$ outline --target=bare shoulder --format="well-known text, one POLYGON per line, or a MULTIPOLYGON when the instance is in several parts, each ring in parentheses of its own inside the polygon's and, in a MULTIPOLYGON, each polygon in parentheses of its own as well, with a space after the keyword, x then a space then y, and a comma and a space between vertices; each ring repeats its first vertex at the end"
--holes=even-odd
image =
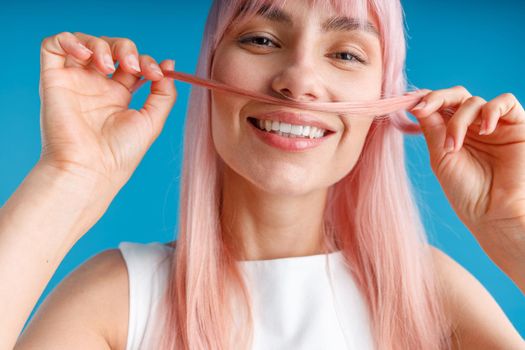
POLYGON ((15 349, 125 349, 127 336, 129 292, 127 267, 119 249, 109 249, 95 255, 69 274, 48 296, 41 305, 19 339, 15 349))
POLYGON ((513 350, 525 350, 525 342, 509 320, 495 300, 480 282, 469 272, 453 259, 436 247, 431 247, 433 259, 437 275, 444 289, 444 303, 451 321, 455 328, 455 335, 453 341, 455 349, 473 349, 480 350, 487 349, 496 350, 500 349, 513 350))

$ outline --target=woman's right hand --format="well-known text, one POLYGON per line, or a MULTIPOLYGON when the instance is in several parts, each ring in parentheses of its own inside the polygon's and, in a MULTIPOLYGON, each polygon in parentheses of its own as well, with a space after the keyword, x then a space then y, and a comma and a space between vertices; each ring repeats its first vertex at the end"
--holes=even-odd
MULTIPOLYGON (((91 181, 107 183, 118 191, 129 178, 151 145, 159 135, 168 115, 176 100, 177 94, 173 80, 163 76, 156 61, 148 55, 139 55, 136 46, 131 40, 123 38, 97 37, 80 33, 63 32, 44 39, 41 46, 41 62, 40 81, 42 148, 39 163, 59 169, 91 181), (132 96, 131 87, 142 76, 152 81, 150 94, 140 110, 128 109, 132 96), (120 62, 115 72, 114 61, 120 62)), ((159 65, 163 69, 174 70, 174 61, 166 60, 159 65)))

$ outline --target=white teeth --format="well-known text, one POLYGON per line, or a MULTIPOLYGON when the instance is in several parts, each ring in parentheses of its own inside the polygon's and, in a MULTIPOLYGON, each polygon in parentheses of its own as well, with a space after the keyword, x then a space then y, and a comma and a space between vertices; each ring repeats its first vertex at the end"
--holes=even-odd
POLYGON ((291 134, 297 135, 298 136, 302 136, 302 132, 303 126, 297 125, 292 125, 291 130, 291 134))
POLYGON ((279 130, 284 133, 290 133, 291 129, 291 124, 281 122, 280 124, 280 128, 279 130))
POLYGON ((310 135, 310 133, 311 127, 309 126, 304 126, 302 132, 302 136, 306 136, 305 137, 310 135))
POLYGON ((260 120, 255 118, 256 120, 256 124, 261 130, 272 131, 279 135, 289 137, 309 137, 310 139, 323 137, 326 131, 326 130, 318 128, 313 126, 307 125, 297 125, 281 122, 269 120, 260 120))
POLYGON ((271 131, 272 129, 272 121, 268 120, 266 120, 264 121, 265 125, 264 128, 265 126, 266 131, 271 131))

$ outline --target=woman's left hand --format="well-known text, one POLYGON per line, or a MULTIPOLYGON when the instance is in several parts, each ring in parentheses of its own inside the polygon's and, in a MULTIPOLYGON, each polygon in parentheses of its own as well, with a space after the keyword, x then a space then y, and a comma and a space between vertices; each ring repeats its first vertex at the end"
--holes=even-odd
POLYGON ((461 85, 449 89, 437 90, 419 90, 426 93, 420 103, 426 102, 424 107, 409 110, 418 120, 426 140, 430 155, 431 167, 457 215, 473 234, 487 254, 498 264, 506 265, 507 260, 520 261, 520 266, 524 265, 525 259, 525 111, 517 99, 510 93, 503 94, 488 102, 481 97, 473 96, 461 85), (454 144, 452 152, 447 152, 445 141, 448 136, 452 137, 454 144), (478 135, 481 125, 487 125, 486 134, 478 135))

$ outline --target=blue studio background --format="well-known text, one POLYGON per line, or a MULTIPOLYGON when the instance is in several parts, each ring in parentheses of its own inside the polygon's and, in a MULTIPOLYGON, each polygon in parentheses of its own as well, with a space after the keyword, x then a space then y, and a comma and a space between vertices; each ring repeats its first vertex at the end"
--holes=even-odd
MULTIPOLYGON (((0 61, 3 76, 0 90, 0 203, 5 203, 39 158, 40 144, 38 83, 39 79, 39 52, 42 39, 62 31, 78 31, 94 35, 128 37, 136 43, 140 52, 150 54, 159 61, 168 58, 176 59, 176 70, 194 73, 206 17, 211 0, 157 2, 96 0, 85 3, 31 0, 22 2, 10 1, 2 4, 0 14, 0 35, 2 46, 0 61)), ((501 0, 496 2, 486 0, 434 1, 404 0, 408 36, 407 71, 410 83, 421 88, 440 89, 463 84, 473 94, 489 100, 504 92, 511 92, 525 105, 524 66, 525 1, 501 0)), ((148 242, 173 240, 177 219, 178 182, 181 162, 182 128, 190 85, 176 81, 179 96, 162 133, 146 155, 134 174, 117 196, 103 217, 73 248, 65 258, 44 292, 35 309, 62 279, 75 268, 97 253, 117 246, 120 241, 148 242)), ((520 333, 525 337, 525 298, 514 285, 488 258, 451 208, 429 166, 427 149, 423 136, 405 136, 409 171, 415 187, 431 242, 445 251, 473 274, 489 290, 520 333)), ((136 95, 131 107, 141 106, 149 87, 148 83, 136 95)))

